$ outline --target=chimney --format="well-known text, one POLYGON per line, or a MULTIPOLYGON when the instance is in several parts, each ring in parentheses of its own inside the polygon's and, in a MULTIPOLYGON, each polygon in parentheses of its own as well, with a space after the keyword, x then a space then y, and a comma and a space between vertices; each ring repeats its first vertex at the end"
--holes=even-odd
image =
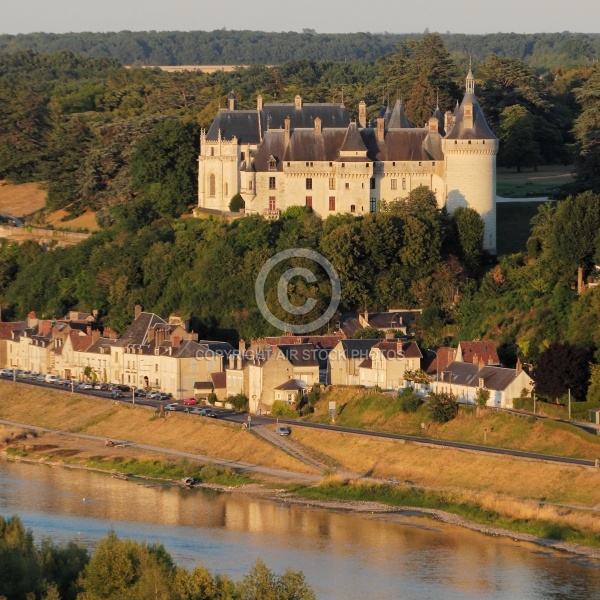
POLYGON ((46 336, 50 334, 52 327, 52 321, 48 320, 44 320, 40 322, 41 329, 40 333, 42 334, 40 335, 46 336))
POLYGON ((153 327, 147 329, 147 339, 148 343, 150 343, 154 340, 155 336, 155 328, 153 327))
POLYGON ((286 147, 289 144, 290 136, 290 119, 291 118, 287 117, 284 121, 284 143, 286 147))
POLYGON ((397 356, 398 358, 402 358, 404 357, 403 344, 402 340, 398 340, 396 343, 396 350, 397 356))
POLYGON ((478 364, 478 355, 475 353, 474 352, 472 359, 472 363, 474 364, 478 364))
POLYGON ((378 142, 383 142, 385 137, 385 120, 382 118, 378 118, 377 121, 376 137, 378 142))
POLYGON ((485 367, 485 363, 482 357, 479 358, 478 366, 479 370, 483 369, 485 367))
POLYGON ((259 94, 257 97, 257 111, 262 111, 263 107, 263 99, 262 95, 259 94))
POLYGON ((86 328, 86 333, 88 336, 92 334, 92 330, 91 325, 87 325, 86 328))
POLYGON ((245 354, 246 350, 246 345, 245 340, 241 339, 240 338, 238 347, 239 351, 239 354, 243 356, 245 354))
POLYGON ((314 121, 314 134, 317 135, 321 135, 322 131, 322 122, 320 118, 321 117, 316 117, 314 121))
POLYGON ((431 117, 429 120, 429 133, 438 133, 439 122, 438 121, 436 117, 431 117))
POLYGON ((385 339, 388 340, 390 340, 394 338, 394 335, 392 331, 386 331, 385 335, 385 339))
POLYGON ((454 123, 453 122, 453 115, 451 111, 446 111, 444 115, 444 129, 447 135, 451 130, 454 123))
POLYGON ((31 328, 37 325, 38 323, 37 315, 34 311, 30 311, 27 316, 27 328, 31 328))
POLYGON ((368 325, 369 319, 369 314, 368 309, 365 309, 364 314, 364 319, 368 325))
POLYGON ((91 336, 92 334, 92 343, 94 343, 98 341, 100 339, 101 335, 101 331, 98 329, 93 331, 92 330, 91 336))
POLYGON ((302 108, 302 99, 300 95, 296 95, 295 98, 295 109, 297 110, 301 110, 302 108))
POLYGON ((142 308, 140 304, 136 304, 135 306, 134 313, 134 320, 139 318, 141 314, 142 310, 142 308))
POLYGON ((463 123, 463 127, 468 129, 472 129, 474 124, 473 106, 473 102, 465 102, 464 104, 463 123))
POLYGON ((233 353, 229 355, 228 360, 228 368, 230 369, 234 369, 235 367, 235 357, 233 353))
POLYGON ((516 375, 518 375, 522 370, 522 364, 520 358, 518 358, 516 364, 516 375))
POLYGON ((179 336, 173 336, 172 339, 172 346, 174 347, 178 347, 180 346, 180 342, 181 340, 179 336))
POLYGON ((99 313, 98 309, 93 309, 92 312, 92 314, 94 318, 94 320, 97 320, 98 318, 99 313))
POLYGON ((363 100, 359 104, 359 115, 358 120, 361 127, 364 128, 366 127, 366 104, 363 100))

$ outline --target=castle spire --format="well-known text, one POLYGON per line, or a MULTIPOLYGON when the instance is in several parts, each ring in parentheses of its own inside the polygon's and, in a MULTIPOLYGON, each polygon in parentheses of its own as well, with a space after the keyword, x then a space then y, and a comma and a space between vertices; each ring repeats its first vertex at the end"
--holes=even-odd
POLYGON ((470 66, 466 79, 466 93, 469 94, 474 94, 475 90, 475 79, 473 75, 471 67, 470 66))

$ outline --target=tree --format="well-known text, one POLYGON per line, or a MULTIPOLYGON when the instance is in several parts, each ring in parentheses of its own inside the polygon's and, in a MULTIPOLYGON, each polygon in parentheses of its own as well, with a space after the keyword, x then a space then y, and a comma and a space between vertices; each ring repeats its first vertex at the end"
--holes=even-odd
POLYGON ((540 149, 536 139, 534 126, 535 122, 533 115, 522 106, 514 105, 506 108, 501 112, 499 125, 501 146, 499 154, 499 160, 501 164, 507 167, 517 166, 517 172, 521 172, 522 167, 537 167, 541 161, 540 149))
POLYGON ((301 571, 286 570, 284 574, 280 576, 272 573, 261 560, 257 560, 249 572, 238 586, 238 591, 243 600, 313 600, 317 597, 307 584, 301 571))
POLYGON ((373 327, 365 327, 357 330, 353 335, 353 339, 382 339, 385 337, 385 333, 381 330, 373 327))
POLYGON ((429 413, 432 420, 439 423, 445 423, 455 418, 458 413, 458 403, 456 395, 446 392, 441 392, 439 393, 430 393, 428 399, 429 409, 429 413))
POLYGON ((229 206, 229 210, 232 212, 239 212, 245 208, 245 203, 240 193, 236 193, 231 199, 229 206))
POLYGON ((422 403, 421 399, 419 397, 414 391, 412 387, 408 387, 403 389, 398 392, 398 399, 400 408, 402 412, 408 413, 412 412, 416 412, 422 403))
POLYGON ((452 216, 456 229, 456 233, 460 247, 463 260, 470 269, 474 269, 479 266, 483 253, 483 245, 485 225, 479 213, 470 207, 461 207, 456 208, 452 216))
POLYGON ((534 372, 536 390, 538 394, 558 399, 567 394, 569 389, 576 400, 585 400, 590 377, 588 354, 577 346, 567 342, 552 342, 548 348, 541 353, 534 372))
POLYGON ((490 390, 485 388, 481 387, 476 390, 476 401, 479 409, 485 409, 490 398, 490 390))

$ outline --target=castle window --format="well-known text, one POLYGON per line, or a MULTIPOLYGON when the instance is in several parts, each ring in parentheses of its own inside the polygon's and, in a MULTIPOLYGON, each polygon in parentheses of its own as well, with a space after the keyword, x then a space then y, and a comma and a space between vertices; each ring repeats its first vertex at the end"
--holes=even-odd
POLYGON ((371 164, 367 163, 365 164, 366 168, 369 168, 371 166, 369 165, 371 164))
POLYGON ((329 178, 329 190, 335 190, 335 178, 329 178))
POLYGON ((274 157, 272 155, 269 160, 269 170, 276 170, 276 161, 274 157))
POLYGON ((229 196, 228 195, 228 183, 225 183, 224 188, 225 193, 225 197, 229 196))
POLYGON ((335 197, 330 196, 329 199, 329 209, 330 211, 334 211, 335 209, 335 197))
POLYGON ((376 212, 377 208, 377 199, 372 197, 370 199, 370 212, 376 212))
POLYGON ((211 147, 210 150, 210 156, 213 157, 214 157, 214 147, 211 147))
POLYGON ((332 167, 333 165, 333 163, 331 162, 329 162, 329 167, 332 167))
POLYGON ((251 180, 249 180, 248 185, 249 190, 252 190, 253 188, 253 181, 251 180))
POLYGON ((313 182, 312 178, 306 178, 306 189, 308 190, 312 190, 313 188, 313 182))
POLYGON ((391 179, 390 183, 392 191, 397 189, 397 179, 391 179))
POLYGON ((420 160, 419 162, 419 166, 422 166, 422 162, 420 160))
POLYGON ((290 167, 291 165, 291 163, 289 162, 287 162, 287 167, 290 167))
POLYGON ((370 189, 376 189, 376 182, 375 178, 371 178, 370 181, 370 189))
POLYGON ((269 177, 269 189, 276 189, 276 178, 274 177, 269 177))
POLYGON ((211 174, 209 178, 209 196, 214 197, 216 194, 215 189, 216 191, 216 179, 214 174, 211 174))
POLYGON ((406 190, 406 178, 402 178, 402 190, 406 190))
POLYGON ((393 168, 394 167, 396 166, 396 162, 394 161, 392 164, 393 168))
POLYGON ((269 199, 269 210, 272 211, 276 210, 276 197, 274 196, 270 196, 269 199))
POLYGON ((342 163, 341 167, 342 165, 342 168, 345 168, 345 163, 342 163))
POLYGON ((351 183, 347 182, 345 184, 345 189, 348 190, 350 189, 350 184, 351 183))
POLYGON ((356 208, 354 204, 350 206, 350 212, 352 213, 356 212, 356 208))
POLYGON ((306 196, 305 201, 306 208, 307 207, 312 208, 312 196, 306 196))
POLYGON ((245 159, 245 152, 241 152, 241 161, 244 161, 245 159))
POLYGON ((470 139, 468 142, 468 145, 472 145, 470 144, 472 143, 470 139))

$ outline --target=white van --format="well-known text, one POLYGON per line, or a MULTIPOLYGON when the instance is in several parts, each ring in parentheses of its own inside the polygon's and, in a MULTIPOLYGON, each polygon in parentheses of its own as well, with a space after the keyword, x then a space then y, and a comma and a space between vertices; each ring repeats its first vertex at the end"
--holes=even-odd
POLYGON ((61 378, 57 375, 46 374, 45 381, 48 383, 57 383, 60 379, 61 378))

